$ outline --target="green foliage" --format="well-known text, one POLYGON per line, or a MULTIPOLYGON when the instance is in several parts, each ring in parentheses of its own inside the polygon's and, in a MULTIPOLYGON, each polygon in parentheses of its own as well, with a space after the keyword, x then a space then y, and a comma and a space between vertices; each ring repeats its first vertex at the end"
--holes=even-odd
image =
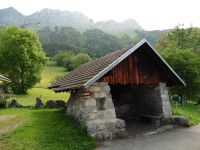
POLYGON ((129 36, 130 35, 125 34, 121 36, 120 41, 122 46, 127 46, 135 43, 133 43, 134 39, 129 36))
POLYGON ((17 27, 13 26, 9 27, 7 27, 2 29, 0 32, 0 63, 1 71, 6 74, 8 74, 8 75, 12 82, 11 81, 11 86, 14 93, 26 93, 27 90, 32 87, 38 82, 40 81, 40 74, 42 69, 45 64, 46 60, 44 52, 43 52, 39 41, 37 35, 33 32, 27 29, 21 29, 17 27))
POLYGON ((68 68, 69 65, 71 61, 72 57, 73 56, 68 53, 69 52, 62 51, 61 51, 55 55, 52 59, 55 61, 58 66, 63 66, 68 68))
POLYGON ((6 108, 7 104, 8 94, 7 96, 4 92, 3 94, 0 90, 0 108, 6 108))
POLYGON ((186 83, 186 87, 181 87, 175 88, 174 87, 172 91, 180 95, 181 96, 186 96, 186 98, 194 100, 198 97, 199 97, 200 85, 200 55, 199 51, 200 45, 200 29, 198 28, 187 28, 187 29, 180 27, 182 26, 177 26, 176 28, 169 32, 164 34, 160 37, 156 43, 156 48, 160 51, 163 56, 172 67, 183 79, 186 83))
POLYGON ((84 48, 88 49, 89 50, 84 53, 86 53, 93 57, 99 57, 104 56, 104 55, 109 53, 115 50, 122 48, 122 45, 120 45, 120 40, 116 37, 112 35, 106 33, 100 30, 96 29, 92 29, 90 30, 86 30, 83 34, 83 44, 82 44, 84 48))
POLYGON ((70 27, 60 27, 62 28, 57 27, 53 29, 46 27, 47 28, 40 29, 38 32, 43 48, 49 56, 53 56, 59 52, 57 51, 64 50, 71 53, 72 53, 76 55, 79 53, 85 53, 89 55, 91 57, 100 57, 115 50, 119 49, 123 47, 126 47, 131 44, 133 39, 127 35, 122 36, 122 38, 119 38, 107 33, 97 29, 93 29, 87 30, 82 33, 81 33, 70 27))
POLYGON ((91 59, 89 56, 89 55, 81 53, 72 58, 70 66, 70 69, 72 69, 76 68, 82 64, 86 63, 92 60, 91 59))
POLYGON ((136 30, 135 32, 137 36, 136 41, 138 41, 144 38, 148 40, 148 42, 152 43, 150 44, 155 44, 156 38, 157 40, 160 36, 160 35, 165 33, 167 31, 162 31, 158 30, 150 31, 140 30, 136 30))
POLYGON ((191 27, 186 29, 184 28, 182 27, 184 26, 178 25, 180 26, 176 26, 173 30, 169 31, 171 32, 163 33, 161 37, 157 40, 155 45, 157 49, 161 50, 170 49, 176 48, 184 50, 185 49, 192 49, 196 51, 200 52, 200 28, 195 28, 191 27))
POLYGON ((0 146, 3 149, 22 150, 81 150, 91 150, 96 148, 96 140, 88 135, 86 129, 79 124, 70 117, 65 115, 64 110, 59 110, 55 109, 51 110, 47 109, 35 110, 27 110, 11 109, 6 110, 0 110, 0 114, 8 115, 8 114, 12 115, 14 114, 21 117, 17 120, 21 120, 25 119, 26 121, 25 123, 17 128, 6 135, 0 137, 0 146))
POLYGON ((38 31, 39 36, 44 50, 46 51, 48 55, 52 56, 56 54, 59 51, 57 50, 62 50, 64 49, 70 52, 78 53, 80 45, 80 41, 79 39, 81 35, 82 34, 74 29, 75 28, 69 27, 64 27, 58 28, 60 27, 55 27, 53 31, 50 27, 46 27, 38 31))
POLYGON ((66 70, 64 67, 60 67, 56 65, 56 63, 52 61, 48 61, 47 65, 42 71, 41 75, 41 79, 40 83, 36 84, 34 88, 29 89, 27 92, 27 94, 10 95, 9 101, 13 99, 14 98, 16 98, 20 104, 25 105, 34 105, 36 101, 36 97, 40 96, 41 94, 42 98, 42 100, 45 104, 47 100, 55 99, 56 100, 62 100, 67 101, 69 97, 70 94, 68 93, 56 93, 52 90, 46 88, 51 84, 52 79, 53 80, 55 80, 55 77, 60 76, 58 77, 63 76, 67 74, 66 70))
POLYGON ((80 53, 76 55, 75 56, 69 53, 64 51, 61 51, 55 55, 52 59, 55 61, 58 66, 62 66, 66 68, 67 71, 70 71, 76 68, 82 64, 86 63, 90 61, 91 61, 91 60, 90 56, 86 54, 80 53))
POLYGON ((172 50, 166 50, 162 52, 163 57, 166 59, 166 60, 181 77, 186 83, 186 87, 182 87, 176 88, 172 91, 182 96, 187 96, 187 98, 194 99, 195 99, 198 97, 200 89, 200 55, 194 51, 189 49, 187 50, 178 49, 174 49, 172 50))
POLYGON ((50 83, 52 84, 57 81, 63 78, 65 76, 55 76, 54 79, 52 79, 50 83))

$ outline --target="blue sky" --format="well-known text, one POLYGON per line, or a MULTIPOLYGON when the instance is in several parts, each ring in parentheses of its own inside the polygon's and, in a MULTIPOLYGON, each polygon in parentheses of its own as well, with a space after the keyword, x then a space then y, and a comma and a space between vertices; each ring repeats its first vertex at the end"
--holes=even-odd
POLYGON ((81 12, 89 17, 95 21, 113 19, 117 21, 122 21, 129 18, 135 19, 143 28, 147 30, 164 29, 172 28, 180 23, 185 25, 186 27, 191 26, 196 26, 200 27, 200 0, 0 0, 0 8, 4 8, 12 6, 22 13, 28 15, 36 11, 38 11, 44 8, 59 9, 64 10, 77 11, 81 12))

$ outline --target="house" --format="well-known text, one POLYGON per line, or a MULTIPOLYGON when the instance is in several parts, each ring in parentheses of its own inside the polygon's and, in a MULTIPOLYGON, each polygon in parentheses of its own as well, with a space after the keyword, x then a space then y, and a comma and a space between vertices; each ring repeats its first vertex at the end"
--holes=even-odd
POLYGON ((71 115, 80 121, 85 123, 88 133, 98 139, 111 139, 122 136, 125 134, 126 121, 136 117, 145 116, 154 118, 161 120, 170 119, 172 116, 172 112, 169 100, 168 91, 168 87, 177 86, 185 86, 184 82, 158 53, 144 38, 142 41, 131 47, 116 51, 103 57, 83 65, 69 73, 68 75, 48 87, 56 92, 70 92, 71 94, 67 106, 67 114, 71 115))

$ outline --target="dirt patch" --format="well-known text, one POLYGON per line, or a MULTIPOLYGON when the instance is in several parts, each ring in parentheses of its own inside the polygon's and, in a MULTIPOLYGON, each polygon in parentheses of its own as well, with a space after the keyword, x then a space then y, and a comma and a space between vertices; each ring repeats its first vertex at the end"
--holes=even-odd
POLYGON ((15 122, 11 124, 4 126, 0 127, 0 134, 3 134, 8 132, 18 127, 25 122, 25 118, 24 120, 20 120, 17 122, 15 122))
MULTIPOLYGON (((14 122, 13 121, 6 125, 2 126, 0 126, 0 134, 3 134, 8 132, 12 130, 13 129, 17 128, 18 127, 25 122, 26 119, 22 118, 24 119, 20 119, 14 122)), ((4 116, 0 116, 0 121, 9 121, 16 118, 18 116, 16 115, 2 115, 4 116)))
POLYGON ((18 115, 2 115, 4 116, 0 116, 0 121, 6 121, 14 118, 18 115))

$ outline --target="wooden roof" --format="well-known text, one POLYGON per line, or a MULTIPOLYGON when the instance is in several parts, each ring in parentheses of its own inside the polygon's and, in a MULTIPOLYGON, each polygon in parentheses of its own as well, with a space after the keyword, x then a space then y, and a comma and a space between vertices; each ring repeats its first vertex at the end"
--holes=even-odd
POLYGON ((126 58, 133 53, 143 45, 146 44, 149 46, 149 50, 150 50, 155 54, 158 59, 173 75, 175 79, 179 85, 185 85, 184 81, 178 76, 175 72, 166 62, 150 44, 144 39, 135 45, 128 48, 116 51, 105 56, 97 59, 93 61, 86 64, 82 65, 78 68, 72 71, 62 79, 59 80, 49 86, 50 89, 53 88, 55 92, 60 92, 67 91, 84 87, 86 88, 98 80, 122 61, 126 58))

